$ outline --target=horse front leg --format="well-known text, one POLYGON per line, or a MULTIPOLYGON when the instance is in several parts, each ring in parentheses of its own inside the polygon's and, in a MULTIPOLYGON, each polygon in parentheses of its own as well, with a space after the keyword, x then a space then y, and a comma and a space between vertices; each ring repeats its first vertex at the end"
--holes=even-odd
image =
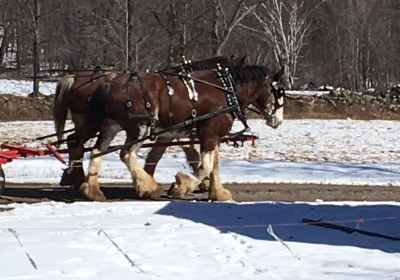
POLYGON ((217 147, 214 154, 214 160, 213 169, 210 175, 210 176, 209 199, 213 201, 221 201, 232 200, 232 195, 230 191, 228 189, 224 188, 220 180, 220 162, 219 151, 218 147, 217 147))
MULTIPOLYGON (((145 171, 138 161, 137 151, 138 151, 142 144, 137 144, 139 145, 134 145, 129 148, 123 149, 121 150, 120 155, 121 160, 124 162, 131 174, 134 186, 137 194, 139 198, 146 199, 152 199, 156 198, 160 196, 163 190, 161 186, 154 180, 154 178, 145 171)), ((126 142, 130 141, 128 137, 126 142)))
POLYGON ((91 159, 89 163, 88 172, 84 183, 81 184, 80 191, 83 196, 89 200, 96 201, 105 201, 106 199, 104 193, 100 190, 100 186, 98 180, 98 175, 101 167, 102 157, 93 158, 93 156, 100 152, 103 152, 107 150, 111 142, 119 131, 121 131, 121 127, 116 124, 111 124, 107 123, 110 125, 105 126, 100 132, 94 149, 91 152, 91 159))
POLYGON ((180 172, 175 175, 176 181, 171 187, 168 192, 168 194, 175 198, 182 198, 186 195, 193 192, 194 190, 205 178, 210 177, 210 183, 209 198, 212 200, 231 200, 232 196, 228 190, 224 188, 220 182, 219 175, 219 155, 218 148, 216 145, 213 150, 207 151, 203 151, 201 154, 201 158, 199 167, 195 170, 193 176, 180 172))

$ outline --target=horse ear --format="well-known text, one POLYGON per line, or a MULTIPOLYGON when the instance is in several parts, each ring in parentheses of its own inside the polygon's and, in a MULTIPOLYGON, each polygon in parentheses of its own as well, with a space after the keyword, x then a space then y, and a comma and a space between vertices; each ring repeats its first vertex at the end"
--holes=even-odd
POLYGON ((239 55, 233 54, 232 54, 230 58, 230 59, 234 65, 238 66, 242 66, 246 63, 245 62, 247 55, 245 55, 241 57, 237 56, 239 55))
POLYGON ((275 74, 274 75, 272 81, 277 82, 281 81, 282 75, 283 77, 285 70, 284 72, 284 67, 283 67, 275 74))
POLYGON ((238 66, 242 66, 246 63, 245 62, 247 55, 245 54, 242 58, 238 59, 237 64, 238 66))
POLYGON ((267 83, 271 84, 273 81, 272 77, 269 75, 268 74, 265 78, 267 82, 267 83))

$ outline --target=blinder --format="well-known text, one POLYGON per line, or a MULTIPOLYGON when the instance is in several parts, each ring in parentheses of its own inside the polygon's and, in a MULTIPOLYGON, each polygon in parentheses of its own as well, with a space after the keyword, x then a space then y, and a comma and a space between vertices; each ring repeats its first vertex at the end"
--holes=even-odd
POLYGON ((280 87, 276 90, 276 94, 278 98, 286 97, 285 96, 285 89, 280 87))
POLYGON ((280 99, 284 98, 285 96, 285 89, 281 87, 276 87, 277 83, 275 81, 273 84, 273 90, 272 90, 274 97, 274 105, 272 110, 266 110, 265 112, 268 117, 273 117, 277 111, 278 110, 284 106, 283 101, 282 104, 279 103, 280 99))

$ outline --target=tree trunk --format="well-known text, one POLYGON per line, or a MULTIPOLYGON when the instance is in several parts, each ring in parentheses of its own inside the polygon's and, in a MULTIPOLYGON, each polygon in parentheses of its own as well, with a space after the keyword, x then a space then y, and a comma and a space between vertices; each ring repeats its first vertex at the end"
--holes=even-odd
POLYGON ((219 25, 218 20, 221 16, 218 5, 219 1, 220 0, 213 0, 211 1, 212 7, 212 28, 210 33, 211 49, 211 55, 217 55, 219 43, 219 35, 218 37, 219 31, 219 25))
POLYGON ((33 91, 30 96, 33 97, 38 97, 40 93, 39 92, 39 81, 38 77, 39 67, 39 54, 38 50, 39 38, 39 32, 38 27, 39 13, 38 0, 34 0, 34 21, 33 52, 33 91))
POLYGON ((0 66, 1 66, 4 60, 4 57, 6 53, 8 44, 9 42, 9 32, 7 27, 5 26, 3 26, 4 36, 3 34, 2 41, 0 47, 0 66))
POLYGON ((21 74, 21 36, 20 31, 21 29, 20 24, 22 23, 18 22, 16 29, 16 45, 17 43, 16 50, 16 58, 17 70, 19 77, 21 74))

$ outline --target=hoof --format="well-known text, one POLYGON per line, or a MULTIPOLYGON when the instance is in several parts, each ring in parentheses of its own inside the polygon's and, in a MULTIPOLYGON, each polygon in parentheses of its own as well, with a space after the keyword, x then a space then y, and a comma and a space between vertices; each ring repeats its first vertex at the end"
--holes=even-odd
POLYGON ((178 183, 173 183, 169 189, 167 194, 170 196, 175 199, 180 199, 184 198, 185 194, 186 194, 188 189, 181 185, 176 184, 178 183))
POLYGON ((138 186, 136 189, 136 192, 138 196, 138 198, 143 199, 153 199, 158 198, 160 197, 162 192, 163 192, 163 189, 159 184, 155 183, 150 187, 146 187, 146 188, 138 186))
POLYGON ((93 201, 97 201, 102 202, 106 201, 106 198, 103 193, 99 189, 94 187, 90 187, 88 183, 87 184, 86 182, 81 185, 80 190, 81 194, 87 199, 93 201))
POLYGON ((176 181, 175 183, 171 185, 170 189, 168 191, 168 195, 173 197, 174 198, 182 198, 187 194, 189 194, 193 192, 195 188, 199 183, 199 181, 194 176, 186 174, 182 172, 178 172, 175 177, 176 181))
POLYGON ((231 201, 233 200, 232 195, 230 191, 224 188, 221 189, 217 191, 211 191, 209 194, 209 199, 213 201, 231 201))
POLYGON ((71 172, 67 169, 63 171, 62 177, 59 184, 61 185, 59 186, 73 186, 77 189, 79 189, 82 183, 84 183, 85 179, 85 176, 82 168, 74 167, 72 167, 72 172, 71 172))

